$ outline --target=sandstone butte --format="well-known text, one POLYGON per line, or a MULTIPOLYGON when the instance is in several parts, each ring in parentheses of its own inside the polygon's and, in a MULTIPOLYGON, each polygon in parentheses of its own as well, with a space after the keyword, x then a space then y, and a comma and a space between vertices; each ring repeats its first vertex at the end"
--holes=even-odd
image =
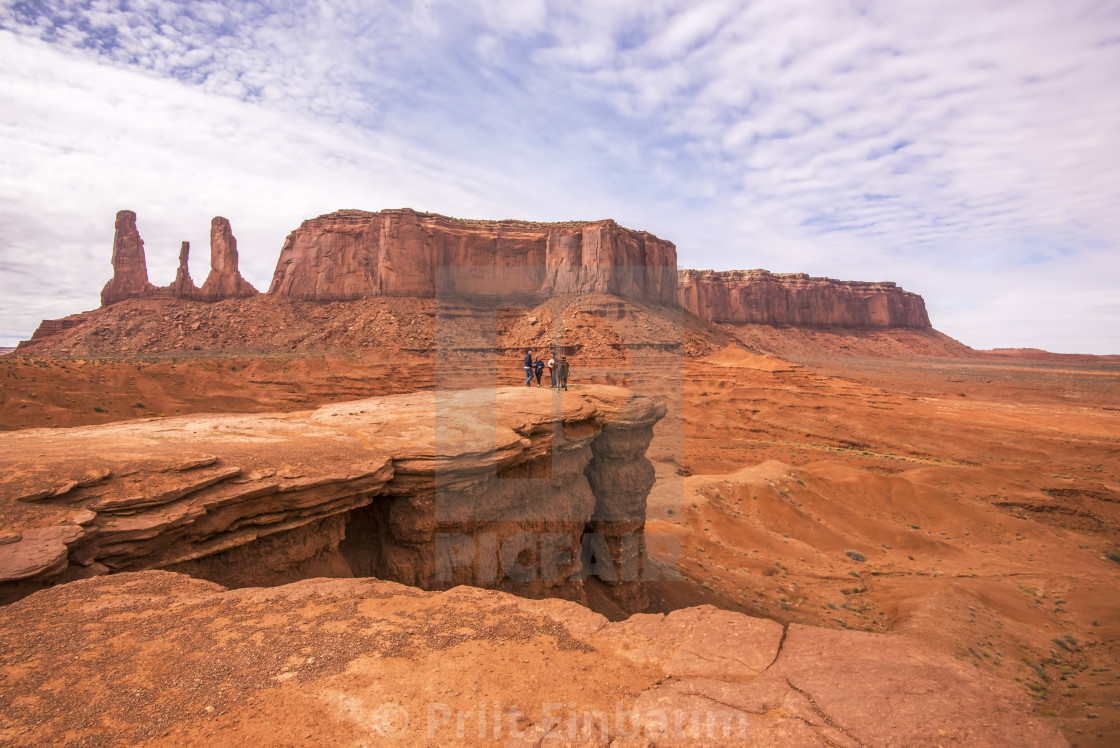
POLYGON ((511 388, 419 393, 343 403, 287 414, 191 416, 58 430, 36 429, 0 434, 0 602, 9 601, 49 584, 109 572, 159 568, 183 571, 227 585, 274 584, 312 576, 376 576, 417 586, 463 584, 494 586, 534 597, 549 595, 584 600, 580 563, 583 534, 589 529, 603 554, 619 562, 614 596, 629 609, 645 608, 644 587, 625 566, 639 561, 633 541, 644 527, 646 497, 654 482, 654 469, 645 456, 654 424, 666 414, 662 404, 622 388, 589 385, 554 402, 551 391, 511 388), (514 569, 520 551, 528 552, 527 565, 556 563, 556 571, 523 582, 517 569, 501 576, 493 569, 500 549, 504 570, 514 569), (529 533, 545 533, 557 546, 546 559, 536 559, 537 549, 515 547, 529 533))
POLYGON ((708 270, 681 270, 679 274, 679 301, 682 306, 705 321, 719 323, 811 327, 932 329, 923 300, 919 295, 905 291, 892 282, 861 282, 843 281, 797 273, 774 274, 764 270, 748 270, 719 272, 708 270))
POLYGON ((542 298, 560 294, 606 293, 656 304, 676 304, 676 246, 650 234, 621 227, 612 220, 554 223, 461 220, 404 209, 373 213, 348 209, 306 221, 289 235, 280 254, 269 292, 298 299, 325 301, 381 296, 437 296, 493 298, 542 298))
POLYGON ((626 541, 641 533, 654 470, 644 454, 665 406, 621 388, 590 384, 562 395, 520 387, 402 395, 348 402, 290 414, 190 416, 67 429, 36 429, 0 434, 0 590, 15 601, 0 610, 0 671, 5 677, 0 740, 21 744, 94 743, 215 743, 234 735, 253 743, 538 744, 551 735, 558 744, 829 746, 908 745, 1065 745, 1053 725, 1031 714, 1028 697, 1009 683, 905 637, 782 624, 704 605, 612 622, 582 606, 581 547, 588 534, 602 539, 595 563, 616 598, 640 610, 645 576, 626 578, 626 567, 655 562, 626 541))
MULTIPOLYGON (((544 299, 559 295, 603 293, 661 306, 681 306, 707 322, 785 326, 932 330, 922 298, 889 282, 865 283, 755 270, 738 271, 676 270, 676 246, 649 233, 623 228, 613 221, 538 223, 512 220, 490 221, 456 219, 407 209, 375 211, 342 210, 302 222, 285 240, 267 293, 305 301, 338 301, 390 296, 436 297, 455 301, 544 299)), ((113 253, 114 275, 102 292, 103 307, 128 298, 165 296, 210 301, 251 296, 258 292, 239 275, 236 242, 226 218, 215 218, 211 230, 211 272, 201 289, 195 288, 187 268, 188 244, 183 245, 176 279, 171 286, 155 288, 148 282, 144 249, 133 211, 121 211, 117 216, 113 253)), ((36 339, 62 328, 61 321, 45 321, 36 339)))

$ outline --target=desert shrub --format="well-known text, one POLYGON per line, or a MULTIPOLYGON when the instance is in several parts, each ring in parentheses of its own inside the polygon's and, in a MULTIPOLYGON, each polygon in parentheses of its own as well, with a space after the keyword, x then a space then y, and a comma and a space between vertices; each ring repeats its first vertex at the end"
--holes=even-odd
POLYGON ((844 552, 848 557, 854 561, 861 563, 867 561, 864 555, 857 551, 852 550, 848 550, 844 552))

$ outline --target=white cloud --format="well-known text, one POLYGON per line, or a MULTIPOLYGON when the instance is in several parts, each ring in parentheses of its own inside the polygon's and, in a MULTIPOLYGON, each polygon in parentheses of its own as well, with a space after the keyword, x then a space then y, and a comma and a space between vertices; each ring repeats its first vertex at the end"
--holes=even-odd
MULTIPOLYGON (((204 274, 206 222, 214 213, 230 216, 243 248, 253 283, 265 283, 281 239, 299 220, 343 205, 373 209, 403 205, 481 217, 590 218, 609 216, 676 241, 683 265, 797 270, 846 278, 891 279, 926 296, 936 325, 975 346, 1014 345, 1120 352, 1113 289, 1120 285, 1120 135, 1120 104, 1113 79, 1120 62, 1120 9, 1094 2, 1000 1, 831 2, 826 0, 550 2, 502 0, 243 4, 53 0, 34 18, 0 2, 0 132, 0 212, 20 220, 0 241, 0 261, 21 322, 3 308, 5 336, 29 333, 21 274, 43 268, 29 241, 107 264, 105 226, 125 203, 139 211, 154 281, 166 283, 183 227, 199 225, 194 275, 204 274), (154 257, 166 243, 168 260, 154 257)), ((88 268, 74 273, 69 300, 88 279, 88 268)))

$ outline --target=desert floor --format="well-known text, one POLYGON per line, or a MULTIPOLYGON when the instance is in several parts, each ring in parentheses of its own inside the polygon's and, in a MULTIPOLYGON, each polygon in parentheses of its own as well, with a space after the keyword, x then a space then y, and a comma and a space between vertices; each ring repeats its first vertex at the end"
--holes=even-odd
MULTIPOLYGON (((678 538, 682 551, 676 567, 684 579, 653 584, 654 609, 664 611, 703 601, 776 621, 905 634, 1020 685, 1074 746, 1120 745, 1120 363, 1106 360, 978 355, 955 358, 849 355, 786 347, 782 359, 731 345, 702 356, 639 355, 573 362, 573 387, 587 381, 621 382, 664 399, 670 408, 649 451, 660 478, 649 500, 647 532, 678 538)), ((6 429, 68 426, 197 412, 295 410, 327 402, 416 390, 516 383, 521 368, 515 359, 437 362, 426 356, 362 354, 170 355, 116 358, 0 358, 0 426, 6 429)), ((608 618, 627 614, 592 592, 591 599, 608 618)))

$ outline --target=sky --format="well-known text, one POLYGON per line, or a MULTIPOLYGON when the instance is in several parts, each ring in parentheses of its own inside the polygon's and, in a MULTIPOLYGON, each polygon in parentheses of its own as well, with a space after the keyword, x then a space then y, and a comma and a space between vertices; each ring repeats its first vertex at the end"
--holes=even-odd
POLYGON ((675 242, 680 268, 765 269, 852 280, 891 281, 924 296, 933 326, 975 348, 1036 347, 1061 352, 1120 354, 1120 8, 1116 0, 665 0, 339 0, 217 3, 164 0, 0 0, 0 347, 28 337, 40 321, 95 308, 109 276, 115 212, 136 210, 152 283, 172 282, 182 240, 192 242, 191 274, 200 285, 208 272, 210 218, 227 216, 238 240, 242 274, 260 290, 267 289, 284 239, 303 220, 342 208, 408 208, 466 218, 554 221, 610 218, 675 242))

